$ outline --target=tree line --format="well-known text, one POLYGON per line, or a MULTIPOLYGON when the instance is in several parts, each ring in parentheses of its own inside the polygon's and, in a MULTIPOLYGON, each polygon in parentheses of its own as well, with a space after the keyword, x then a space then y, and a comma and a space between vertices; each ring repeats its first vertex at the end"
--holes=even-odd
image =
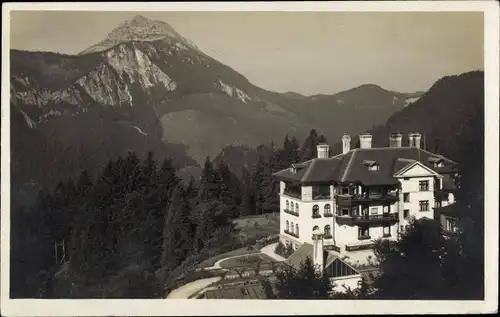
POLYGON ((36 204, 28 210, 12 214, 12 272, 11 293, 13 297, 128 297, 163 297, 163 286, 175 278, 174 272, 181 267, 187 267, 215 248, 233 248, 232 207, 237 204, 237 196, 233 195, 227 167, 222 163, 215 167, 208 163, 198 186, 193 186, 193 180, 185 184, 178 178, 169 158, 158 164, 151 151, 142 162, 132 151, 124 158, 113 159, 93 178, 85 169, 76 181, 69 179, 49 191, 40 192, 36 204))

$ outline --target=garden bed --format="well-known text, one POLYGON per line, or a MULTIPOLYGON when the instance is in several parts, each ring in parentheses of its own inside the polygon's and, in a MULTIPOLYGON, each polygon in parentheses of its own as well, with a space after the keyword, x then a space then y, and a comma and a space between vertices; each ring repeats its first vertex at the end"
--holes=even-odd
POLYGON ((236 258, 232 258, 225 260, 220 263, 221 268, 247 267, 253 267, 259 263, 262 265, 267 264, 271 262, 277 262, 272 258, 264 254, 260 253, 258 254, 251 254, 247 256, 238 257, 236 258))

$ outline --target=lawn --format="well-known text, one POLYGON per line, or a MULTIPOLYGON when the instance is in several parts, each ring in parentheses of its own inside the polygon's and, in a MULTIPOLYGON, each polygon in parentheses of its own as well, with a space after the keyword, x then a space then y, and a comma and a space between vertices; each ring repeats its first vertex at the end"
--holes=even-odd
POLYGON ((234 220, 235 227, 240 230, 240 237, 243 241, 250 240, 256 240, 272 235, 279 234, 279 227, 280 225, 278 212, 273 214, 267 214, 254 216, 244 217, 239 218, 234 220))
POLYGON ((200 268, 205 268, 213 266, 218 261, 225 258, 233 256, 259 253, 259 249, 265 245, 256 244, 257 240, 279 234, 279 213, 274 214, 268 214, 238 218, 233 221, 237 230, 239 230, 239 239, 241 243, 240 245, 247 245, 247 246, 238 248, 234 250, 216 255, 200 263, 197 267, 200 268), (256 247, 247 247, 253 245, 256 247))
POLYGON ((272 262, 276 262, 275 260, 265 254, 251 254, 249 255, 235 258, 231 258, 223 261, 220 264, 222 268, 247 267, 254 267, 257 263, 266 264, 272 262))

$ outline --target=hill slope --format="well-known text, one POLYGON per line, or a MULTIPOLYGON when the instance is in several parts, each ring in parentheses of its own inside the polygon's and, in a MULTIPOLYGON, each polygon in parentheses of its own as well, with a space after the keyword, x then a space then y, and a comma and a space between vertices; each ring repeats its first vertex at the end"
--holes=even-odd
MULTIPOLYGON (((411 132, 419 132, 423 134, 422 141, 422 147, 433 152, 437 152, 460 162, 460 144, 474 137, 476 133, 484 134, 484 71, 475 71, 453 76, 442 77, 421 98, 390 117, 385 124, 369 130, 373 135, 373 146, 387 146, 390 133, 399 132, 404 134, 403 145, 408 145, 407 134, 411 132)), ((341 153, 342 146, 339 142, 334 149, 334 153, 341 153)), ((351 142, 351 146, 355 145, 359 140, 356 135, 351 142)))

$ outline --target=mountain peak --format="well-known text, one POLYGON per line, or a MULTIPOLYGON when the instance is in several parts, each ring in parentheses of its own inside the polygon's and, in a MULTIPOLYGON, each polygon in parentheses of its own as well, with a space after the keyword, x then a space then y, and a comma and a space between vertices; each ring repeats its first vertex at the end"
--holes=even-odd
POLYGON ((145 25, 152 21, 148 19, 141 15, 136 15, 130 22, 130 24, 139 25, 145 25))
POLYGON ((111 31, 104 40, 81 52, 80 55, 106 50, 122 43, 134 41, 153 41, 163 39, 168 37, 173 38, 192 48, 197 50, 197 47, 174 30, 168 23, 163 21, 151 20, 141 15, 136 15, 131 19, 126 21, 111 31))

